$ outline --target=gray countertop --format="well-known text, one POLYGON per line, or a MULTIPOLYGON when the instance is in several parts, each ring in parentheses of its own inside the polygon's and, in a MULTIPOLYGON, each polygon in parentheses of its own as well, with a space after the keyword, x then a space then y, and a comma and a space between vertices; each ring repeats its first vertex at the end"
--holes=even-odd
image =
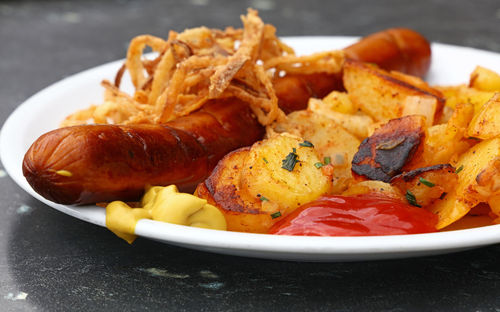
MULTIPOLYGON (((0 281, 0 311, 96 311, 165 310, 178 311, 377 311, 500 311, 500 245, 440 256, 396 260, 344 263, 305 263, 262 260, 213 254, 175 247, 140 238, 132 245, 128 245, 105 229, 62 214, 35 200, 15 184, 4 172, 0 170, 0 281)), ((281 1, 263 0, 241 1, 203 0, 179 1, 0 1, 0 124, 26 98, 54 82, 87 68, 124 57, 129 39, 143 32, 165 37, 170 29, 179 30, 201 25, 212 27, 240 26, 239 16, 249 6, 259 9, 263 20, 277 26, 279 35, 363 35, 389 27, 400 26, 409 27, 421 32, 432 41, 468 46, 500 52, 500 2, 496 0, 462 1, 404 1, 390 0, 368 1, 281 1)))

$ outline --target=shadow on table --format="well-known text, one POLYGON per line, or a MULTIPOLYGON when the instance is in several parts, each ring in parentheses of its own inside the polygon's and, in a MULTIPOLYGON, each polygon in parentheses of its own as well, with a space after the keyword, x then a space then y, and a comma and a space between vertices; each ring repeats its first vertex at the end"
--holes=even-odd
POLYGON ((8 265, 15 281, 28 295, 29 303, 43 310, 55 311, 60 310, 165 310, 245 311, 294 310, 440 310, 494 310, 500 308, 500 268, 498 264, 500 245, 442 256, 385 261, 340 263, 306 263, 273 261, 220 255, 190 250, 139 238, 133 245, 129 245, 105 229, 64 215, 30 198, 26 204, 32 207, 31 212, 21 216, 9 234, 8 265))

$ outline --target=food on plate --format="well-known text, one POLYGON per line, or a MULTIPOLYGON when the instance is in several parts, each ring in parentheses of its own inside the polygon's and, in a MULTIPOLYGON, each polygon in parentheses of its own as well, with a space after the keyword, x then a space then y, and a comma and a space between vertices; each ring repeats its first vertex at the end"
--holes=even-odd
POLYGON ((491 70, 481 66, 477 66, 471 74, 469 82, 469 87, 475 89, 483 91, 498 91, 500 88, 500 75, 497 73, 491 70))
MULTIPOLYGON (((498 104, 498 93, 493 93, 491 98, 475 111, 474 104, 468 101, 454 99, 457 105, 445 114, 445 108, 438 109, 445 101, 438 89, 428 85, 421 80, 398 73, 388 73, 365 64, 352 64, 356 74, 349 72, 350 60, 344 66, 344 79, 356 80, 357 87, 350 92, 350 85, 345 81, 347 93, 334 91, 323 99, 310 99, 308 109, 291 113, 285 119, 277 121, 267 127, 267 142, 271 142, 276 136, 290 133, 311 143, 311 147, 323 161, 317 163, 322 173, 331 177, 331 189, 317 197, 319 201, 331 195, 354 196, 382 196, 404 204, 409 204, 434 217, 433 230, 447 230, 450 225, 458 222, 453 228, 480 226, 500 221, 498 213, 500 190, 497 182, 500 176, 498 161, 500 154, 498 137, 493 130, 497 115, 492 113, 498 104), (394 116, 375 115, 371 109, 377 105, 372 98, 377 98, 394 116), (479 137, 469 137, 468 132, 473 126, 479 137), (406 103, 411 103, 412 109, 402 109, 406 103), (439 117, 435 117, 438 110, 442 111, 439 117), (475 209, 486 204, 486 209, 475 209), (481 120, 480 127, 474 127, 481 120)), ((281 234, 319 235, 328 232, 320 230, 277 231, 276 227, 283 222, 289 224, 306 222, 302 218, 309 213, 308 203, 290 213, 289 209, 268 211, 262 210, 255 196, 246 202, 245 213, 236 213, 232 210, 245 193, 245 187, 258 181, 258 176, 247 176, 244 180, 239 177, 245 172, 246 164, 241 159, 247 157, 248 150, 240 151, 236 161, 230 158, 221 161, 210 177, 199 186, 197 195, 211 201, 227 214, 228 228, 237 227, 239 231, 262 232, 281 234), (232 186, 232 194, 224 196, 227 184, 232 186)), ((328 233, 348 233, 335 226, 337 230, 329 229, 328 233)), ((354 227, 359 222, 340 218, 354 227)), ((336 218, 321 218, 326 221, 336 223, 336 218)), ((310 221, 311 228, 322 227, 310 221)), ((278 206, 281 200, 271 202, 278 206)), ((392 234, 400 233, 395 229, 392 234)))
POLYGON ((352 170, 354 177, 364 178, 386 182, 390 181, 392 177, 406 170, 411 163, 414 157, 421 153, 425 136, 425 117, 420 115, 410 115, 390 120, 385 124, 375 130, 374 133, 362 142, 352 161, 352 170))
MULTIPOLYGON (((321 86, 323 95, 338 86, 345 54, 351 58, 379 62, 381 66, 422 74, 427 71, 430 59, 429 43, 417 33, 404 29, 393 29, 368 37, 342 51, 334 50, 296 57, 293 50, 276 37, 274 27, 263 23, 255 11, 251 10, 243 18, 243 29, 228 28, 220 30, 201 27, 187 30, 181 33, 170 32, 168 40, 146 35, 136 37, 131 42, 125 63, 118 72, 114 83, 104 81, 104 103, 72 114, 61 124, 65 127, 47 133, 34 142, 24 158, 23 173, 34 190, 49 200, 64 204, 89 204, 102 201, 123 200, 138 200, 148 185, 176 185, 183 191, 193 191, 197 184, 203 181, 223 156, 233 150, 253 143, 262 138, 265 126, 285 118, 283 111, 278 108, 280 79, 284 77, 299 77, 314 87, 321 86), (119 89, 126 70, 136 90, 131 96, 119 89), (148 45, 159 54, 152 58, 143 58, 142 50, 148 45), (88 121, 99 125, 87 125, 88 121)), ((282 86, 282 91, 293 92, 295 88, 282 86)))
MULTIPOLYGON (((431 50, 429 42, 420 34, 409 29, 401 28, 393 28, 366 36, 358 42, 343 49, 347 59, 375 64, 381 68, 392 71, 396 71, 422 77, 427 73, 431 63, 431 50)), ((307 108, 309 98, 321 98, 327 95, 331 90, 343 90, 342 73, 306 73, 302 71, 298 73, 287 72, 284 76, 274 77, 273 82, 274 88, 279 101, 280 108, 286 113, 307 108)))
POLYGON ((352 102, 364 112, 371 116, 376 121, 385 122, 391 119, 408 115, 416 114, 425 116, 428 125, 432 125, 435 119, 439 119, 445 101, 442 97, 441 92, 428 86, 425 82, 416 77, 405 75, 398 73, 390 73, 369 64, 357 62, 347 61, 344 66, 343 82, 352 102))
POLYGON ((500 175, 500 137, 482 141, 472 147, 464 153, 460 155, 455 165, 456 169, 455 173, 458 177, 457 185, 452 192, 448 193, 447 196, 431 205, 429 210, 439 215, 440 219, 437 228, 440 229, 456 221, 462 217, 474 207, 481 203, 486 203, 500 193, 499 181, 500 175))
POLYGON ((495 93, 486 103, 481 106, 475 114, 469 125, 467 129, 467 135, 472 137, 485 140, 488 139, 492 139, 500 135, 500 93, 495 93))
POLYGON ((392 29, 371 35, 344 49, 297 56, 291 48, 279 40, 274 27, 263 23, 255 10, 242 17, 243 29, 228 28, 221 30, 199 27, 179 33, 170 32, 168 40, 146 35, 138 36, 131 41, 125 62, 116 75, 114 83, 104 81, 104 103, 74 113, 64 120, 61 128, 42 135, 30 148, 24 157, 23 172, 33 189, 49 200, 66 204, 106 203, 106 225, 119 236, 131 243, 134 239, 135 224, 141 219, 151 219, 178 224, 233 231, 290 235, 378 235, 422 233, 500 223, 500 139, 498 131, 500 107, 500 76, 488 68, 476 67, 467 86, 431 86, 422 79, 430 65, 430 44, 420 35, 408 29, 392 29), (127 71, 135 90, 131 96, 119 89, 127 71), (156 54, 144 57, 144 46, 150 46, 156 54))
POLYGON ((398 189, 401 193, 416 198, 414 203, 418 206, 426 207, 438 200, 444 198, 447 194, 451 194, 456 188, 458 180, 458 176, 454 167, 449 164, 441 164, 428 167, 420 168, 405 172, 394 177, 390 180, 390 184, 398 189))
POLYGON ((185 193, 180 193, 175 185, 171 185, 167 187, 154 186, 147 190, 140 203, 140 207, 130 207, 127 203, 120 201, 113 201, 106 206, 106 226, 119 237, 132 244, 136 237, 134 234, 136 224, 139 219, 150 219, 158 221, 181 225, 211 229, 222 230, 226 230, 227 227, 225 219, 221 212, 215 207, 207 203, 207 201, 193 195, 185 193))

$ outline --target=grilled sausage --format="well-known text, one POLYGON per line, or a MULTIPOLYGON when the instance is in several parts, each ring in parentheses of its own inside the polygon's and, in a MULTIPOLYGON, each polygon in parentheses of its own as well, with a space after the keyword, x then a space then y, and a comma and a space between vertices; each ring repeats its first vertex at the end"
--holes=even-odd
MULTIPOLYGON (((421 77, 425 75, 429 69, 431 62, 431 51, 429 42, 417 32, 403 28, 393 28, 370 35, 343 50, 348 59, 377 64, 381 68, 389 71, 393 70, 421 77)), ((305 75, 297 74, 276 78, 273 83, 279 102, 280 108, 287 113, 297 110, 306 109, 309 97, 321 98, 334 90, 343 90, 342 79, 342 74, 337 74, 317 73, 319 74, 305 75)))
POLYGON ((64 204, 84 204, 115 200, 136 200, 141 196, 146 185, 158 185, 175 184, 183 191, 193 191, 197 184, 204 180, 222 157, 229 152, 243 146, 250 145, 263 137, 264 131, 251 112, 247 104, 237 99, 210 101, 199 111, 163 125, 86 125, 61 128, 42 135, 30 148, 25 156, 23 164, 23 174, 35 191, 51 201, 64 204))

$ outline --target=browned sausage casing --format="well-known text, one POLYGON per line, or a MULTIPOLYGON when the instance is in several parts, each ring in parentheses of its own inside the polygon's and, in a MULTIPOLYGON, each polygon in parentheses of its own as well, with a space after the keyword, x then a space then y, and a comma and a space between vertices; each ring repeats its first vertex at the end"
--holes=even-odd
MULTIPOLYGON (((369 35, 356 43, 344 49, 346 57, 350 59, 377 64, 381 68, 389 71, 393 70, 416 76, 423 77, 429 69, 431 62, 431 50, 429 42, 421 35, 413 30, 402 28, 394 28, 369 35)), ((287 113, 297 110, 306 109, 309 97, 322 98, 332 91, 343 89, 341 74, 331 74, 321 73, 309 75, 288 75, 275 79, 273 83, 279 102, 280 108, 287 113)))
POLYGON ((157 185, 176 184, 181 190, 192 191, 198 183, 204 180, 220 159, 229 152, 240 147, 249 145, 262 138, 264 132, 249 109, 248 105, 236 99, 214 101, 207 103, 202 110, 163 125, 131 125, 127 126, 109 125, 87 125, 61 128, 42 135, 30 148, 25 156, 23 164, 23 174, 35 191, 51 201, 64 204, 81 204, 117 200, 137 200, 143 193, 146 185, 157 185))

